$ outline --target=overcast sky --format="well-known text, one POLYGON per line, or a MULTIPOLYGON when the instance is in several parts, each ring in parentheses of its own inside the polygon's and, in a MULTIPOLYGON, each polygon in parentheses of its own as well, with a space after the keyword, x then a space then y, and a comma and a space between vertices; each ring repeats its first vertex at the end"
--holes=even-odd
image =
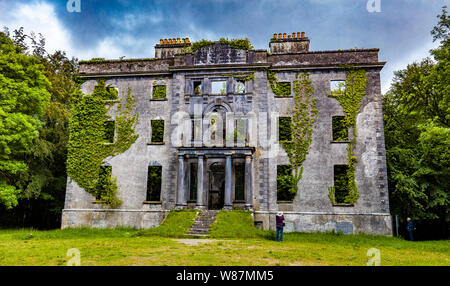
POLYGON ((268 49, 270 39, 274 33, 288 33, 304 31, 311 41, 310 50, 328 50, 356 48, 380 48, 380 61, 388 62, 382 72, 382 89, 384 93, 388 90, 394 71, 404 68, 408 64, 428 56, 431 48, 436 47, 439 43, 433 43, 430 32, 437 22, 437 16, 444 5, 450 6, 450 0, 252 0, 241 1, 233 0, 161 0, 157 1, 131 0, 72 0, 80 2, 81 11, 70 13, 66 8, 68 0, 0 0, 0 27, 6 26, 11 30, 24 26, 26 32, 32 31, 43 34, 47 41, 47 50, 64 50, 71 56, 84 60, 99 57, 110 59, 122 57, 129 58, 148 58, 154 56, 154 45, 158 43, 160 38, 183 38, 188 37, 193 41, 202 39, 217 40, 222 37, 235 38, 248 37, 256 49, 268 49), (367 1, 373 2, 380 1, 382 11, 370 13, 367 9, 367 1))

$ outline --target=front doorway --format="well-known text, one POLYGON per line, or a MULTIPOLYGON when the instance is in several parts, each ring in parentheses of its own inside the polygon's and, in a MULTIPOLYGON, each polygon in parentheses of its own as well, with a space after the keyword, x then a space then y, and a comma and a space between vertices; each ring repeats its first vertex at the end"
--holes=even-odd
POLYGON ((208 205, 208 209, 213 210, 219 210, 223 208, 224 204, 224 200, 225 178, 225 172, 224 165, 217 162, 211 165, 209 169, 209 190, 208 205))

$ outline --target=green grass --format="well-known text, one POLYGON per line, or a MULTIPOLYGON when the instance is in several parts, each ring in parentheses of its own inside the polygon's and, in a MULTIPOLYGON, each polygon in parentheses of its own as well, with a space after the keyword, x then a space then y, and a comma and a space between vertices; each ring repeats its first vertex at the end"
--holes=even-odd
POLYGON ((369 235, 345 235, 337 233, 284 233, 284 243, 273 241, 273 231, 263 231, 255 228, 249 212, 240 211, 220 212, 207 240, 197 245, 186 244, 186 240, 178 240, 174 238, 186 238, 185 234, 192 224, 196 215, 196 211, 171 211, 160 227, 144 230, 138 230, 126 228, 104 229, 93 229, 85 228, 43 231, 30 229, 8 230, 0 230, 0 265, 66 265, 70 258, 66 253, 70 248, 78 248, 81 254, 81 265, 188 265, 192 266, 227 265, 271 266, 284 265, 344 265, 364 266, 370 258, 366 256, 369 248, 378 248, 381 256, 381 265, 399 265, 403 266, 442 265, 450 266, 450 241, 422 241, 410 242, 399 238, 369 235))
POLYGON ((254 222, 250 211, 220 211, 217 216, 215 223, 211 227, 208 236, 212 238, 269 238, 273 237, 273 231, 266 231, 260 230, 254 227, 254 222))
POLYGON ((188 231, 194 222, 195 218, 199 213, 199 211, 193 210, 174 210, 169 213, 160 226, 140 231, 139 231, 134 235, 139 236, 151 236, 174 237, 185 237, 188 231))

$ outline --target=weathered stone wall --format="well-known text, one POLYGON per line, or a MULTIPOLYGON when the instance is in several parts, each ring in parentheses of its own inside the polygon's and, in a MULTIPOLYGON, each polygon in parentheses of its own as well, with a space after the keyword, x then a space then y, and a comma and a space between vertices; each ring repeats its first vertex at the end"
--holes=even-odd
MULTIPOLYGON (((100 75, 115 75, 106 83, 118 88, 120 94, 125 94, 129 87, 136 98, 136 110, 139 114, 139 123, 135 130, 141 137, 124 153, 106 160, 112 167, 112 175, 116 177, 119 187, 118 197, 124 202, 119 209, 113 210, 95 203, 93 197, 77 186, 76 182, 68 182, 62 227, 79 226, 107 227, 125 225, 141 228, 158 226, 168 210, 175 208, 176 200, 178 164, 177 147, 171 144, 172 134, 177 126, 172 120, 175 113, 184 112, 189 116, 193 116, 193 105, 201 104, 203 111, 215 104, 227 105, 232 111, 253 112, 258 120, 258 144, 253 155, 252 174, 253 197, 252 201, 255 212, 255 221, 261 221, 264 229, 275 229, 275 213, 280 210, 285 211, 287 222, 287 231, 322 231, 336 229, 344 226, 352 229, 352 233, 364 232, 388 235, 392 233, 389 211, 379 69, 384 65, 378 62, 378 49, 295 53, 268 55, 266 50, 243 51, 216 44, 185 55, 177 55, 171 59, 124 61, 111 61, 95 63, 80 63, 80 73, 86 77, 100 75), (304 163, 303 177, 299 184, 299 192, 292 203, 277 202, 276 187, 277 165, 289 163, 288 158, 281 146, 275 153, 277 130, 277 116, 286 116, 288 107, 293 106, 293 97, 276 97, 267 80, 265 67, 272 66, 279 81, 294 81, 297 72, 309 72, 319 113, 317 125, 313 132, 311 150, 304 163), (328 196, 328 187, 333 185, 333 165, 346 163, 348 143, 332 143, 332 116, 344 115, 342 108, 337 100, 326 95, 330 90, 330 80, 346 80, 345 70, 334 67, 341 64, 362 64, 367 71, 367 92, 356 120, 357 137, 356 154, 358 161, 355 174, 360 197, 352 207, 333 206, 328 196), (145 204, 148 165, 162 165, 161 204, 145 204), (245 95, 232 96, 235 80, 227 75, 231 73, 254 73, 254 80, 248 82, 245 95), (152 119, 165 119, 164 144, 151 144, 150 123, 152 119), (211 97, 209 84, 212 78, 225 78, 229 89, 225 95, 211 97), (162 84, 167 86, 167 100, 151 100, 153 86, 162 84), (204 95, 194 97, 190 80, 194 78, 204 79, 204 95), (310 66, 321 66, 315 69, 310 66), (137 73, 148 73, 141 76, 137 73)), ((96 80, 87 80, 82 87, 83 94, 93 92, 96 80)), ((204 182, 205 194, 209 186, 204 182)), ((110 115, 116 115, 113 108, 110 115)))
POLYGON ((355 49, 356 50, 334 51, 314 51, 306 53, 275 54, 268 57, 268 62, 274 66, 283 66, 296 65, 300 66, 319 65, 325 65, 329 66, 334 65, 353 64, 372 63, 378 63, 378 49, 364 49, 359 50, 355 49))

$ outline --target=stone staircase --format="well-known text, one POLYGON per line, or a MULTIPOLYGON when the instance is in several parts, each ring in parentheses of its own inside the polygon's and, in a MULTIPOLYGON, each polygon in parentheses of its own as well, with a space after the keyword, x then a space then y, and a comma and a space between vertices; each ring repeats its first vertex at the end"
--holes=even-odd
POLYGON ((216 210, 203 210, 199 216, 196 219, 190 230, 189 230, 187 234, 189 235, 196 236, 206 236, 210 229, 210 227, 214 222, 216 219, 217 213, 220 211, 216 210))

